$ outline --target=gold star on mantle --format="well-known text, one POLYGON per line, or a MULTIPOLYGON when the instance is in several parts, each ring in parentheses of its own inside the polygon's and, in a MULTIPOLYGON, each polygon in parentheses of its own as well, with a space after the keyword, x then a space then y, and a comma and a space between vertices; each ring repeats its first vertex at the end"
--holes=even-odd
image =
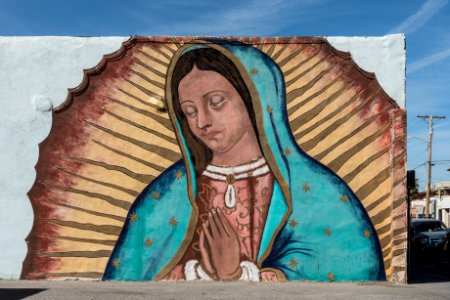
POLYGON ((118 268, 119 267, 121 263, 120 259, 116 259, 118 258, 114 259, 112 263, 115 268, 118 268))
POLYGON ((310 185, 308 183, 304 183, 303 185, 303 189, 305 192, 309 192, 311 189, 310 185))
POLYGON ((325 231, 325 234, 328 236, 330 236, 332 232, 331 230, 327 228, 325 231))
POLYGON ((177 180, 181 180, 183 178, 183 174, 181 170, 178 170, 175 175, 177 180))
POLYGON ((286 146, 284 153, 285 151, 285 155, 287 156, 291 155, 291 150, 287 147, 286 146))
POLYGON ((152 192, 151 197, 156 200, 160 198, 160 193, 158 192, 152 192))
POLYGON ((293 258, 289 261, 289 266, 292 268, 297 268, 298 264, 297 260, 293 258))
POLYGON ((273 108, 271 106, 267 106, 267 111, 268 113, 272 113, 273 112, 273 108))
POLYGON ((153 245, 153 241, 149 238, 148 237, 145 241, 145 247, 147 247, 147 248, 152 246, 153 245))
POLYGON ((335 279, 335 274, 333 273, 328 273, 327 277, 329 281, 334 281, 335 279))
POLYGON ((255 68, 254 67, 251 71, 251 72, 253 75, 257 75, 258 74, 258 70, 255 68))
POLYGON ((340 200, 344 202, 348 202, 349 200, 348 196, 344 194, 343 194, 340 199, 340 200))
POLYGON ((138 218, 137 214, 135 213, 137 212, 133 212, 129 217, 130 221, 134 223, 137 222, 138 218))
POLYGON ((291 219, 293 220, 290 220, 289 224, 291 228, 296 228, 298 224, 298 223, 295 219, 291 219))
POLYGON ((169 221, 169 225, 172 227, 175 227, 178 223, 178 222, 175 217, 172 216, 169 221))
POLYGON ((365 238, 369 238, 371 236, 371 232, 370 231, 366 229, 364 232, 365 233, 363 233, 365 238))

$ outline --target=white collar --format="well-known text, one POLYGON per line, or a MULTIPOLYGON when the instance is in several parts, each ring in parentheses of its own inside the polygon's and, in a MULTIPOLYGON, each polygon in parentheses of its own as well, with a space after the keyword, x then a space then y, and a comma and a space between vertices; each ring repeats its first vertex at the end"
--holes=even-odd
POLYGON ((224 198, 225 204, 228 208, 233 208, 236 204, 236 191, 234 187, 234 184, 236 180, 263 175, 269 173, 270 170, 264 158, 262 157, 257 160, 252 162, 236 166, 230 167, 224 167, 212 165, 208 165, 202 175, 206 176, 213 179, 223 181, 227 183, 227 188, 225 192, 224 198))
POLYGON ((254 161, 245 164, 229 167, 225 167, 213 165, 211 164, 207 166, 205 172, 208 171, 208 172, 217 173, 221 175, 226 175, 224 176, 231 174, 237 175, 241 173, 247 173, 265 165, 266 165, 266 160, 262 157, 254 161))

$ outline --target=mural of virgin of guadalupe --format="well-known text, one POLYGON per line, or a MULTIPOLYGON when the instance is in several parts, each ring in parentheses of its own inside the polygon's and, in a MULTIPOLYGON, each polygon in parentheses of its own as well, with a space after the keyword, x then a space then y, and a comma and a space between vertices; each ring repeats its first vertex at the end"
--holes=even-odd
POLYGON ((169 113, 183 157, 147 186, 130 208, 129 215, 105 270, 104 280, 235 280, 262 281, 310 280, 361 281, 386 279, 378 238, 369 217, 357 197, 338 176, 302 151, 293 138, 287 119, 284 79, 276 63, 258 49, 238 42, 222 41, 207 41, 183 45, 174 56, 168 70, 166 88, 166 97, 169 113), (144 236, 153 236, 151 247, 143 247, 142 242, 144 236), (310 186, 321 187, 313 193, 310 186))

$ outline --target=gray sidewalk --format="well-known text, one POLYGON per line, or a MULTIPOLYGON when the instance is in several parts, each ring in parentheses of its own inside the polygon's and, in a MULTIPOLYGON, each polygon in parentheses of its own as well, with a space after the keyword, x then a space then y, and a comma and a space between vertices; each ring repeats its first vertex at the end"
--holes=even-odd
POLYGON ((326 283, 294 282, 279 284, 251 283, 213 283, 159 282, 155 283, 133 282, 97 282, 75 281, 16 281, 2 280, 0 284, 0 300, 17 299, 79 299, 83 300, 106 299, 110 300, 121 299, 279 299, 411 299, 450 299, 450 282, 405 285, 385 283, 326 283))

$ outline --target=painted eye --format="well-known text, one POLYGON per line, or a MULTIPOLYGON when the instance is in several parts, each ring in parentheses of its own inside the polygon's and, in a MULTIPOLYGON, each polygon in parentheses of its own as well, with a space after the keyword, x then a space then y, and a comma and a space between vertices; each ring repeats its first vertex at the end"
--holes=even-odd
POLYGON ((189 118, 193 118, 197 115, 197 111, 194 109, 186 109, 188 110, 184 111, 184 114, 187 115, 185 116, 189 118))
POLYGON ((219 95, 213 95, 211 98, 210 102, 210 106, 213 108, 219 108, 224 102, 225 98, 223 96, 219 95))

